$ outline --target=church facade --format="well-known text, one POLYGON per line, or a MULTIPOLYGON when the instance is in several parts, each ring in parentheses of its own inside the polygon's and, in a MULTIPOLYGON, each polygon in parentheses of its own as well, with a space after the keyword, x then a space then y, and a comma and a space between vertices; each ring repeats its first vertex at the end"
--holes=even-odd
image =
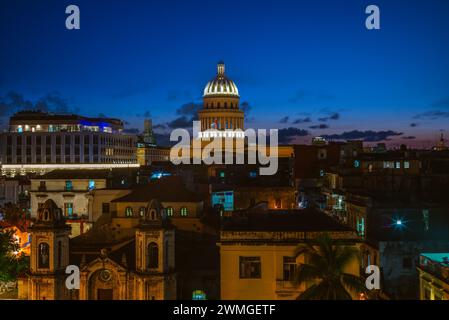
POLYGON ((175 246, 175 229, 165 215, 165 211, 157 199, 152 200, 148 203, 145 212, 137 227, 133 229, 135 236, 113 240, 89 233, 82 241, 69 242, 70 227, 66 224, 62 215, 61 209, 57 207, 53 200, 48 199, 39 210, 36 223, 30 229, 32 240, 30 273, 19 280, 19 298, 35 300, 64 300, 68 299, 85 300, 153 300, 176 299, 175 246), (68 289, 66 282, 68 276, 65 272, 67 265, 73 265, 79 267, 80 273, 80 282, 79 289, 68 289))

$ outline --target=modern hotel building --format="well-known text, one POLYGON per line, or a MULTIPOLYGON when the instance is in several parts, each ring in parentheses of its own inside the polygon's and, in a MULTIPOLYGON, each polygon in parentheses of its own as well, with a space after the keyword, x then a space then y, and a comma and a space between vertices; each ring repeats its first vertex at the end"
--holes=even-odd
POLYGON ((42 174, 57 168, 78 169, 138 167, 136 152, 136 136, 123 134, 123 122, 117 119, 105 118, 91 118, 70 114, 55 114, 38 111, 21 111, 10 117, 9 132, 0 133, 0 156, 1 174, 11 176, 19 174, 34 173, 42 174))

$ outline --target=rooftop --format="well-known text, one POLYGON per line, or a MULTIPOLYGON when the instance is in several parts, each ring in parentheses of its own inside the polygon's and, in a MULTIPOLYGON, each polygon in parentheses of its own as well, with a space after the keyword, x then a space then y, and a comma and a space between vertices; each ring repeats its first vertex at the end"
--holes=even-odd
POLYGON ((324 213, 316 209, 309 208, 302 210, 297 209, 287 210, 268 210, 240 212, 240 215, 224 220, 222 227, 222 231, 285 231, 308 232, 332 232, 353 231, 353 230, 339 223, 324 213))
POLYGON ((139 185, 134 187, 129 194, 111 201, 113 202, 148 202, 153 199, 157 199, 161 202, 199 202, 203 200, 201 196, 187 189, 182 183, 179 177, 166 177, 151 182, 146 185, 139 185))

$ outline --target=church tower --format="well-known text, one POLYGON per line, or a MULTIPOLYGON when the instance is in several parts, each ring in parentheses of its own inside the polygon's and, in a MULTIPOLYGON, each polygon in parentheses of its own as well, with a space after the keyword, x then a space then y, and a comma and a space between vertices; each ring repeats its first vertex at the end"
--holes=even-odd
POLYGON ((204 90, 203 99, 203 109, 198 112, 199 120, 201 123, 201 131, 205 131, 210 129, 215 130, 232 130, 239 129, 244 130, 244 112, 239 109, 239 103, 240 97, 237 87, 234 82, 225 75, 225 66, 224 62, 219 62, 217 65, 217 75, 212 80, 208 82, 204 90))
POLYGON ((31 237, 30 274, 28 284, 28 291, 29 299, 34 300, 55 300, 68 299, 68 291, 65 286, 65 280, 66 276, 65 271, 66 267, 69 263, 69 235, 71 231, 70 226, 66 225, 62 213, 53 200, 48 199, 38 210, 36 223, 30 229, 31 237))
POLYGON ((139 300, 169 300, 176 299, 175 255, 175 233, 174 228, 166 217, 164 208, 155 198, 149 202, 143 218, 137 228, 135 237, 136 253, 136 294, 135 298, 139 300))

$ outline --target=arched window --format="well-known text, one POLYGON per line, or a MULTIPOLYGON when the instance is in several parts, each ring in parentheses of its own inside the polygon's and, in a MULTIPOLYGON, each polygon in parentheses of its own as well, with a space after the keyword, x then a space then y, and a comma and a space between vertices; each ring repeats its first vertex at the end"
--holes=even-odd
POLYGON ((132 217, 133 215, 133 209, 130 207, 126 207, 125 212, 125 216, 128 217, 132 217))
POLYGON ((174 211, 172 207, 167 207, 166 212, 168 217, 172 217, 174 213, 174 211))
POLYGON ((62 266, 62 242, 60 241, 58 241, 57 255, 58 261, 58 265, 57 263, 58 268, 61 268, 62 266))
POLYGON ((38 267, 41 268, 49 268, 50 248, 48 244, 46 243, 40 243, 38 247, 38 267))
POLYGON ((153 269, 158 268, 158 247, 156 243, 152 242, 148 244, 147 251, 147 268, 149 269, 153 269))
POLYGON ((188 211, 186 207, 182 207, 180 210, 180 215, 184 217, 188 216, 188 211))
POLYGON ((145 213, 146 209, 145 207, 140 207, 139 209, 139 213, 140 217, 143 217, 145 213))

